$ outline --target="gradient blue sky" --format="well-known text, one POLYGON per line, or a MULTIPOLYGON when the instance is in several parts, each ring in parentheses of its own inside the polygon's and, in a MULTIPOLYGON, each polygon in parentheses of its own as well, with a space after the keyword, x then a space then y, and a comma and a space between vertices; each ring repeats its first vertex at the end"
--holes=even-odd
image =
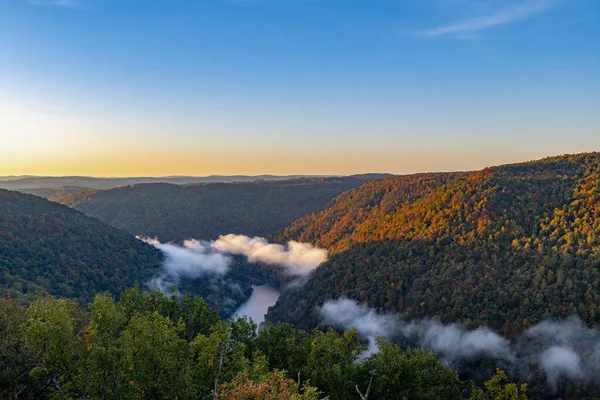
POLYGON ((440 170, 463 170, 566 153, 600 150, 600 0, 67 0, 0 0, 0 174, 91 175, 95 176, 244 174, 343 174, 374 171, 401 173, 440 170))

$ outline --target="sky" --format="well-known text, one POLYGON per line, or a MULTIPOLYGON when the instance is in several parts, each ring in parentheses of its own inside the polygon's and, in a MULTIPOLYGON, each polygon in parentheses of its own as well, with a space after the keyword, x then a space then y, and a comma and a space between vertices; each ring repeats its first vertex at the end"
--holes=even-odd
POLYGON ((0 175, 155 176, 229 174, 346 174, 370 172, 410 173, 432 171, 468 170, 562 154, 600 150, 600 0, 0 0, 0 175))

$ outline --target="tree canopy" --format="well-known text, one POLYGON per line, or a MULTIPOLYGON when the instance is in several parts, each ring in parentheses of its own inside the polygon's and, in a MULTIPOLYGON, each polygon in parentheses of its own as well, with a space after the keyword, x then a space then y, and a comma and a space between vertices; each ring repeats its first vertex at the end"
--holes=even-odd
POLYGON ((192 238, 204 240, 217 239, 220 235, 232 233, 256 236, 269 237, 297 219, 323 208, 334 198, 345 191, 359 186, 366 181, 376 176, 361 177, 298 179, 286 181, 262 181, 238 183, 218 183, 179 185, 169 184, 140 184, 103 191, 95 190, 72 191, 60 190, 52 197, 57 201, 72 207, 107 223, 136 235, 157 238, 162 241, 181 241, 192 238))
POLYGON ((417 400, 440 399, 520 399, 524 397, 506 397, 503 393, 513 393, 515 389, 502 372, 480 390, 471 382, 461 381, 455 372, 444 368, 432 353, 400 347, 379 338, 379 353, 367 355, 355 331, 337 332, 332 330, 304 332, 285 324, 272 325, 257 333, 255 324, 245 317, 232 320, 221 320, 200 297, 174 295, 168 298, 157 292, 142 292, 135 286, 121 295, 118 301, 108 293, 98 294, 87 311, 71 300, 41 297, 25 308, 10 298, 0 299, 0 398, 44 399, 195 399, 244 400, 315 400, 326 398, 333 400, 363 399, 378 400, 406 398, 417 400))
POLYGON ((85 302, 90 301, 96 293, 108 290, 117 293, 131 286, 137 281, 142 282, 148 280, 158 268, 162 259, 162 252, 124 232, 67 207, 30 195, 0 189, 0 292, 10 292, 11 297, 30 302, 41 292, 54 295, 80 299, 85 302))
POLYGON ((309 242, 328 249, 331 255, 330 260, 319 268, 303 290, 285 292, 270 313, 270 320, 286 321, 308 328, 319 323, 315 308, 327 300, 347 296, 380 311, 391 311, 407 318, 435 317, 445 322, 459 321, 469 326, 488 326, 511 337, 545 318, 560 318, 577 314, 592 327, 600 322, 600 255, 600 153, 590 153, 550 158, 533 162, 489 168, 477 172, 404 176, 371 182, 337 197, 330 207, 297 221, 278 236, 279 241, 296 240, 309 242))

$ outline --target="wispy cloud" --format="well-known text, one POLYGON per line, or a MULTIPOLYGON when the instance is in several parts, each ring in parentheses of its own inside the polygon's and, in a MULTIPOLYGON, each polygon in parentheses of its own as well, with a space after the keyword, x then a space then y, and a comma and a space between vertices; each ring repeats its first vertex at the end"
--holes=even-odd
POLYGON ((454 35, 461 37, 480 31, 491 28, 510 23, 526 20, 555 7, 559 0, 521 0, 517 2, 505 2, 502 8, 493 10, 489 15, 482 15, 469 19, 453 23, 432 28, 418 32, 422 36, 433 36, 454 35))

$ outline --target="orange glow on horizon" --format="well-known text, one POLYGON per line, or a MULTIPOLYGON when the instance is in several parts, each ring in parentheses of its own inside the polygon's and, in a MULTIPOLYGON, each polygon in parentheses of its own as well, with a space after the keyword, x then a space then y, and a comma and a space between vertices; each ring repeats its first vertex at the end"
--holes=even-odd
POLYGON ((24 157, 3 157, 0 161, 0 176, 17 175, 119 177, 146 176, 160 176, 255 175, 267 174, 280 175, 346 175, 373 172, 404 174, 423 172, 473 170, 500 164, 529 160, 524 155, 509 157, 499 154, 432 154, 428 155, 404 153, 394 151, 362 152, 351 150, 332 152, 322 151, 318 153, 300 152, 296 153, 275 149, 252 152, 220 149, 216 150, 178 151, 112 152, 56 154, 35 154, 24 157))

